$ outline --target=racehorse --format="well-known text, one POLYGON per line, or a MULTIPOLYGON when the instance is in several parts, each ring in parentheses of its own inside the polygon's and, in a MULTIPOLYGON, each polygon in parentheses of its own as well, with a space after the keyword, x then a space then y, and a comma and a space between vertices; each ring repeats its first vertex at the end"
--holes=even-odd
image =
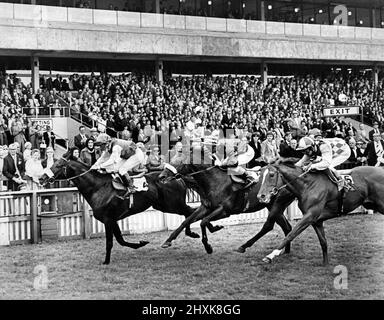
POLYGON ((283 163, 278 165, 269 165, 264 172, 261 178, 262 185, 258 194, 260 201, 266 204, 270 202, 271 198, 283 190, 287 189, 298 198, 299 207, 303 214, 303 218, 296 224, 292 230, 272 253, 263 259, 264 262, 270 262, 281 253, 282 249, 310 225, 314 228, 319 240, 322 249, 324 266, 329 263, 327 248, 327 242, 323 225, 323 221, 351 212, 361 205, 368 209, 373 209, 384 215, 384 170, 376 167, 357 167, 351 170, 350 174, 353 180, 353 189, 347 191, 341 201, 343 201, 343 209, 340 213, 339 197, 342 196, 338 190, 337 185, 331 181, 325 173, 321 172, 305 172, 300 168, 291 163, 283 163))
MULTIPOLYGON (((183 229, 186 226, 196 221, 201 219, 202 241, 206 251, 209 254, 213 252, 212 246, 208 243, 208 239, 206 231, 207 224, 211 221, 222 219, 228 217, 233 214, 237 214, 249 212, 255 212, 267 207, 269 211, 268 217, 259 233, 237 249, 237 251, 242 253, 259 239, 273 229, 275 222, 281 227, 286 236, 292 228, 283 213, 284 211, 294 199, 294 196, 288 191, 281 192, 278 196, 278 200, 271 204, 266 204, 258 201, 257 196, 261 185, 260 181, 247 189, 243 189, 240 184, 233 182, 227 171, 217 166, 211 166, 203 164, 182 164, 174 168, 167 166, 159 176, 159 180, 165 183, 175 179, 180 179, 184 180, 188 187, 196 190, 200 195, 202 205, 176 229, 161 247, 169 247, 171 243, 183 229)), ((290 244, 286 245, 285 252, 290 253, 290 244)))
MULTIPOLYGON (((138 243, 129 243, 124 240, 119 227, 117 221, 129 216, 142 212, 152 206, 153 208, 163 212, 174 213, 188 217, 195 211, 186 204, 186 185, 178 180, 166 185, 158 182, 158 176, 161 172, 154 172, 145 175, 148 185, 148 190, 134 193, 131 199, 123 200, 117 197, 122 195, 123 191, 115 190, 112 184, 112 176, 109 174, 104 174, 94 170, 90 171, 89 167, 81 162, 67 159, 68 155, 64 155, 62 158, 55 162, 51 169, 53 175, 51 178, 45 173, 40 180, 40 184, 45 184, 55 179, 61 179, 72 180, 75 185, 93 210, 93 216, 105 225, 106 239, 106 254, 104 264, 110 264, 111 250, 113 246, 113 234, 120 245, 136 249, 144 246, 149 243, 143 240, 138 243)), ((190 227, 187 226, 185 234, 193 238, 199 238, 198 234, 191 232, 190 227)))

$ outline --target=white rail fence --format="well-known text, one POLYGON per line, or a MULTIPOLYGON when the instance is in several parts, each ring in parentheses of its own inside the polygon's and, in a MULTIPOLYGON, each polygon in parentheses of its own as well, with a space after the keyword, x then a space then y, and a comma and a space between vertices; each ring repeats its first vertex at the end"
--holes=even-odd
MULTIPOLYGON (((27 192, 18 192, 0 193, 0 245, 8 245, 24 243, 36 243, 47 240, 56 240, 76 238, 80 239, 93 237, 104 236, 104 225, 95 219, 90 208, 76 188, 68 188, 64 189, 57 189, 39 190, 27 192)), ((185 218, 179 215, 160 212, 151 208, 146 211, 126 218, 118 222, 123 234, 136 234, 170 230, 176 229, 185 218)), ((258 212, 238 214, 219 221, 221 225, 230 225, 256 223, 265 222, 269 210, 265 209, 258 212)), ((284 213, 289 220, 300 219, 302 215, 295 200, 284 213)), ((199 196, 190 190, 187 194, 187 203, 195 208, 199 205, 199 196)), ((199 226, 199 222, 192 224, 192 228, 199 226)))

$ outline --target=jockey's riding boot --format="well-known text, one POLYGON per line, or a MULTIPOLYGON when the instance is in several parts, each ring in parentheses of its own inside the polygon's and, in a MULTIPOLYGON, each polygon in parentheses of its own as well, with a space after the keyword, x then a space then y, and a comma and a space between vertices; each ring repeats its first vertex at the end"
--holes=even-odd
POLYGON ((332 171, 334 175, 337 180, 337 183, 338 191, 342 191, 343 190, 345 186, 345 182, 343 178, 338 174, 336 170, 332 170, 332 171))
POLYGON ((134 192, 133 180, 129 175, 128 173, 127 173, 122 176, 122 177, 126 187, 127 187, 127 190, 125 194, 121 197, 120 198, 124 199, 128 198, 130 194, 134 192))

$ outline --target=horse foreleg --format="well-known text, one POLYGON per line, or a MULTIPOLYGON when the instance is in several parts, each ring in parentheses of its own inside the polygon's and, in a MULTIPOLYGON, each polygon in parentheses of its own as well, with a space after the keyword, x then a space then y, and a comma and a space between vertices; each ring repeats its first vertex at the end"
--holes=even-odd
POLYGON ((292 230, 284 239, 276 249, 270 254, 264 258, 263 259, 264 262, 271 263, 273 259, 281 254, 283 248, 294 239, 310 225, 313 224, 314 220, 315 220, 314 215, 312 212, 308 212, 308 213, 304 215, 302 219, 296 224, 292 230))
MULTIPOLYGON (((287 219, 283 214, 276 216, 276 223, 280 226, 283 231, 285 236, 287 236, 292 229, 292 227, 287 219)), ((288 242, 285 247, 285 252, 286 254, 290 253, 291 244, 292 243, 288 242)))
POLYGON ((245 243, 235 250, 236 251, 242 253, 243 253, 247 250, 246 249, 250 247, 257 241, 266 234, 270 232, 273 228, 275 223, 275 219, 270 214, 267 218, 267 219, 263 225, 261 230, 253 237, 250 239, 245 243))
POLYGON ((125 241, 121 233, 120 227, 119 226, 117 222, 115 221, 113 224, 113 233, 116 239, 116 240, 120 245, 129 247, 135 249, 137 249, 146 245, 150 242, 147 241, 141 241, 138 243, 132 243, 125 241))
POLYGON ((212 246, 208 243, 208 239, 206 230, 207 226, 212 219, 219 216, 224 213, 224 208, 220 206, 220 207, 216 209, 207 216, 202 219, 200 226, 201 226, 202 234, 202 242, 204 246, 207 253, 210 254, 213 252, 212 246))
POLYGON ((313 223, 313 227, 317 235, 322 249, 323 257, 323 265, 327 265, 329 264, 328 253, 327 241, 325 235, 325 233, 322 220, 321 221, 314 224, 313 223))
POLYGON ((108 223, 105 223, 106 242, 106 253, 105 260, 103 263, 103 264, 108 265, 110 262, 111 252, 113 245, 113 226, 111 222, 107 222, 108 223))
POLYGON ((208 211, 207 207, 201 206, 195 210, 189 217, 185 219, 182 223, 169 237, 162 245, 161 247, 164 248, 170 247, 172 243, 182 231, 185 227, 190 225, 191 224, 195 221, 201 219, 208 211))

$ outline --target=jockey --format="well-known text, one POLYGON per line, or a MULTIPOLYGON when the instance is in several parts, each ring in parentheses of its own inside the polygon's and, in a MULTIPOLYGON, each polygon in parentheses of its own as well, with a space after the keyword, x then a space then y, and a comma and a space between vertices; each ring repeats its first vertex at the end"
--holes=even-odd
POLYGON ((129 176, 128 171, 131 171, 142 164, 145 158, 142 148, 138 148, 134 142, 110 137, 106 134, 102 133, 96 139, 95 145, 100 145, 103 150, 103 152, 101 156, 91 168, 95 170, 104 169, 109 173, 118 172, 121 176, 128 189, 128 193, 134 191, 132 178, 129 176))
POLYGON ((301 167, 306 171, 313 170, 317 170, 321 171, 329 168, 335 175, 338 181, 338 187, 339 191, 343 189, 344 185, 344 181, 343 180, 334 168, 347 160, 350 155, 350 149, 344 140, 339 138, 335 138, 323 139, 320 129, 314 129, 309 132, 309 136, 300 139, 297 150, 304 150, 304 155, 302 159, 295 164, 301 167))
POLYGON ((226 166, 230 166, 229 172, 234 175, 240 175, 246 182, 246 186, 243 188, 247 188, 257 181, 248 172, 245 168, 246 164, 250 162, 254 157, 255 153, 253 148, 249 145, 246 137, 243 137, 235 149, 234 154, 230 155, 230 156, 223 160, 222 165, 226 166), (233 160, 235 161, 232 165, 233 160))

